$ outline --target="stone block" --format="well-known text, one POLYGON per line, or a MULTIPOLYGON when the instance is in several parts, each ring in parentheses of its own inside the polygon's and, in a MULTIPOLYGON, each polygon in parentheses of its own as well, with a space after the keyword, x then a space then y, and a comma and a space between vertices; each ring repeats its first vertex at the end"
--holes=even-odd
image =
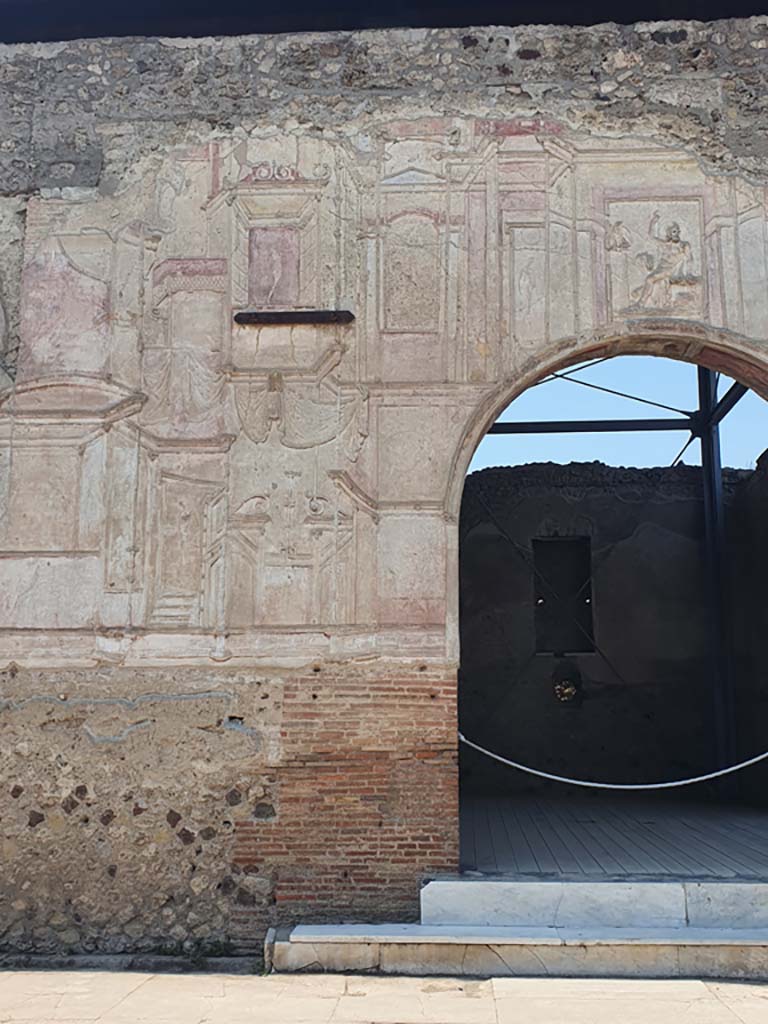
POLYGON ((374 970, 379 967, 379 948, 378 944, 362 943, 324 943, 320 946, 304 942, 278 941, 274 943, 272 961, 273 969, 278 972, 315 971, 343 972, 348 971, 356 972, 374 970))
POLYGON ((708 928, 731 928, 748 929, 768 927, 768 883, 741 881, 736 882, 686 881, 684 885, 686 895, 688 920, 691 927, 708 928))
POLYGON ((685 923, 685 896, 681 882, 609 882, 505 881, 463 879, 459 881, 433 880, 423 887, 420 895, 423 924, 481 926, 535 926, 569 928, 587 928, 598 926, 609 928, 632 928, 682 927, 685 923))

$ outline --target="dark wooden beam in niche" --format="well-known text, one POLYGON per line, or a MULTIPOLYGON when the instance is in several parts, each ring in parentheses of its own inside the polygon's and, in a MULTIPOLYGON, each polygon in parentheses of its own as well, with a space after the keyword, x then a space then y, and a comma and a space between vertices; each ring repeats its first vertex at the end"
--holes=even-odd
POLYGON ((247 311, 236 313, 234 317, 235 322, 240 325, 285 325, 308 324, 314 325, 329 324, 346 324, 354 321, 355 317, 352 312, 345 310, 288 310, 286 311, 247 311))

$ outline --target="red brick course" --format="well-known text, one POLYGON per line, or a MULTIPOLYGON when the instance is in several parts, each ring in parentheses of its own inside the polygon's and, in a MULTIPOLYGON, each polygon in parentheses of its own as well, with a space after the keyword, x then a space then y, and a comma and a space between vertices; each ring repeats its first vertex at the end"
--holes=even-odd
MULTIPOLYGON (((283 926, 297 921, 412 920, 417 916, 419 883, 428 875, 458 870, 458 785, 455 669, 418 666, 384 672, 329 668, 288 680, 284 688, 281 764, 275 766, 275 818, 237 823, 233 871, 270 878, 273 905, 266 918, 283 926)), ((255 929, 263 928, 265 906, 239 909, 234 931, 245 941, 253 939, 255 929)))

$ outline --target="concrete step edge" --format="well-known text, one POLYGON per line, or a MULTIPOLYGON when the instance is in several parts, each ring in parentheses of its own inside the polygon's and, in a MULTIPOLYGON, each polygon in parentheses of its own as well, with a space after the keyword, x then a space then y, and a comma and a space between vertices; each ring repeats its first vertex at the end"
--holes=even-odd
POLYGON ((516 886, 605 886, 668 886, 681 887, 704 886, 737 886, 744 885, 768 888, 768 877, 723 877, 708 875, 679 877, 659 875, 582 876, 562 875, 550 876, 540 873, 525 875, 466 873, 462 874, 434 876, 424 881, 421 891, 428 886, 444 886, 459 883, 463 886, 516 886))
POLYGON ((400 925, 353 925, 295 926, 286 937, 276 941, 291 944, 378 944, 499 945, 522 946, 551 945, 592 946, 596 945, 741 946, 768 946, 768 929, 706 928, 555 928, 431 925, 404 924, 400 925))

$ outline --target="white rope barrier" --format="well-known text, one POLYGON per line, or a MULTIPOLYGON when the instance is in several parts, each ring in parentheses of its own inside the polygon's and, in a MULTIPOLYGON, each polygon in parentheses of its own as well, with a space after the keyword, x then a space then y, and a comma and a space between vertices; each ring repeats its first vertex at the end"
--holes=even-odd
POLYGON ((541 771, 503 757, 473 742, 459 732, 459 740, 467 746, 498 762, 526 773, 551 781, 588 788, 610 790, 654 790, 681 787, 712 780, 738 771, 768 759, 768 751, 732 766, 710 773, 682 780, 644 784, 621 784, 605 783, 569 778, 541 771))

